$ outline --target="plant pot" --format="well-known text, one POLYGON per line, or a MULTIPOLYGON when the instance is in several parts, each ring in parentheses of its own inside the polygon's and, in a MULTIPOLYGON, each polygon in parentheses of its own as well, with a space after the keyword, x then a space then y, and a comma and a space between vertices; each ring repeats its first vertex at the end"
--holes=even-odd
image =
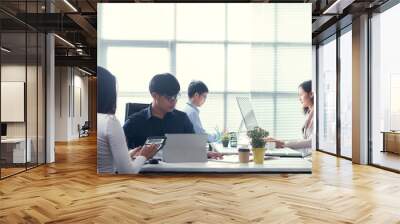
POLYGON ((264 162, 265 148, 254 148, 252 149, 253 155, 253 159, 255 164, 263 164, 264 162))
POLYGON ((224 147, 228 147, 229 143, 229 140, 225 141, 222 141, 223 148, 224 147))

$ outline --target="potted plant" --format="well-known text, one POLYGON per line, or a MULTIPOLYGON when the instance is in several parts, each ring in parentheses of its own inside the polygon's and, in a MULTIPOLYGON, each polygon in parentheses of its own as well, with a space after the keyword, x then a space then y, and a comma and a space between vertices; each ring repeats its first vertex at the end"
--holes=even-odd
POLYGON ((251 139, 250 143, 252 147, 253 157, 255 163, 258 164, 263 164, 264 161, 265 147, 266 142, 265 139, 269 134, 269 132, 259 127, 254 128, 254 129, 247 132, 248 137, 251 139))
POLYGON ((225 132, 221 137, 221 141, 223 145, 223 147, 228 147, 229 142, 230 138, 230 137, 229 133, 225 132))

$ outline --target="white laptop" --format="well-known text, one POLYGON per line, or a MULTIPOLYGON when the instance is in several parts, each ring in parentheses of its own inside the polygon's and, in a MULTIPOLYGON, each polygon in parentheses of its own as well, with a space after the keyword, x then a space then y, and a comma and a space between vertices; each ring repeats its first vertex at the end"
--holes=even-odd
POLYGON ((163 161, 169 163, 177 163, 200 162, 207 162, 207 147, 206 149, 207 141, 207 134, 166 134, 166 142, 164 148, 160 151, 163 151, 162 154, 163 161))

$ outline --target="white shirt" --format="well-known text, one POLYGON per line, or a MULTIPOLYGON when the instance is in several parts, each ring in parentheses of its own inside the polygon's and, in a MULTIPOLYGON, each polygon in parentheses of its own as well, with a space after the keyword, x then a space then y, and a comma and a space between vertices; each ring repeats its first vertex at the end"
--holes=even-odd
POLYGON ((139 156, 134 160, 131 159, 128 153, 128 149, 124 133, 119 121, 114 115, 104 114, 98 113, 97 116, 97 169, 98 173, 130 173, 137 174, 140 170, 146 160, 145 156, 139 156))
POLYGON ((312 147, 313 127, 313 110, 307 113, 305 122, 303 128, 303 139, 301 140, 294 140, 286 142, 285 143, 285 147, 288 147, 294 149, 299 149, 310 148, 312 147))
POLYGON ((185 112, 193 125, 194 130, 196 134, 206 134, 208 135, 208 141, 211 142, 215 142, 216 140, 216 136, 214 135, 207 134, 206 132, 202 125, 199 114, 200 112, 198 108, 194 105, 192 103, 188 102, 183 110, 183 112, 185 112))

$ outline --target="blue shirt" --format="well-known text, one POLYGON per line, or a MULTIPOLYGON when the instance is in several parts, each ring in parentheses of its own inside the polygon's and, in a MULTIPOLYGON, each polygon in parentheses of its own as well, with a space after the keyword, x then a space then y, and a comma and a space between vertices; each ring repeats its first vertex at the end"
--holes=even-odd
POLYGON ((151 104, 150 106, 128 117, 128 119, 125 123, 123 127, 127 141, 128 147, 133 148, 140 146, 144 144, 147 137, 156 136, 165 136, 165 134, 175 134, 194 133, 193 126, 186 114, 182 111, 174 110, 172 112, 166 113, 163 119, 153 116, 151 112, 151 104))
MULTIPOLYGON (((193 124, 194 132, 197 134, 207 134, 207 133, 203 127, 201 122, 199 114, 200 112, 198 108, 194 105, 192 103, 188 102, 183 110, 189 118, 192 124, 193 124)), ((213 142, 216 141, 216 137, 217 136, 208 134, 208 140, 209 142, 213 142)))

